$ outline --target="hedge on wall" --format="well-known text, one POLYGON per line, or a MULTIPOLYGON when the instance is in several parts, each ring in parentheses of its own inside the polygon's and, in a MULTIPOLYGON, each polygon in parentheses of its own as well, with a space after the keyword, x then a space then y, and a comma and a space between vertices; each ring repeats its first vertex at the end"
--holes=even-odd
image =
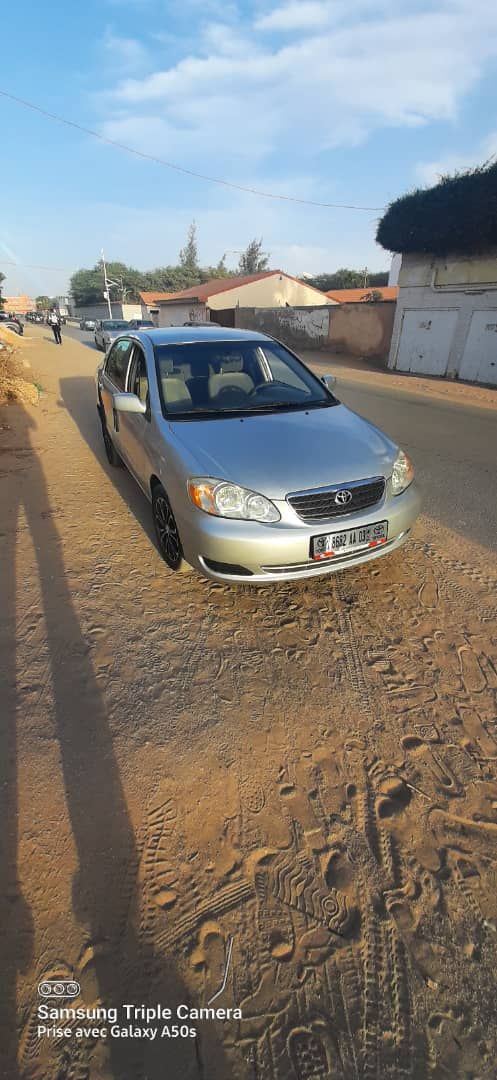
POLYGON ((424 253, 443 256, 449 253, 467 255, 480 254, 497 247, 497 163, 483 165, 473 170, 442 178, 438 184, 428 190, 418 189, 391 203, 378 226, 376 240, 388 251, 400 253, 424 253))

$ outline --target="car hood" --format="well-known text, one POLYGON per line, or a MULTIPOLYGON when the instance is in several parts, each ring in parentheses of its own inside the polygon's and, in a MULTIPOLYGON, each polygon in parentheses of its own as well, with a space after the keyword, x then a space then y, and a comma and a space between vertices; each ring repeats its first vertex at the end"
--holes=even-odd
POLYGON ((343 404, 328 408, 285 412, 218 420, 172 422, 170 428, 187 452, 189 466, 194 464, 197 474, 230 480, 274 499, 284 499, 288 493, 318 487, 346 483, 381 475, 390 476, 398 447, 385 434, 343 404))

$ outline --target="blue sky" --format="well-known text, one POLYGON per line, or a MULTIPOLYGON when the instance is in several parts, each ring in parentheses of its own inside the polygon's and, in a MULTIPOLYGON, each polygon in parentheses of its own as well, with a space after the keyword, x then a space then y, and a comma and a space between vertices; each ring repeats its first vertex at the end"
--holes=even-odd
MULTIPOLYGON (((304 199, 379 207, 415 185, 432 183, 439 173, 479 162, 497 152, 496 84, 497 62, 497 5, 485 0, 270 0, 91 0, 75 5, 53 0, 49 8, 31 0, 23 7, 23 26, 8 36, 8 49, 2 49, 1 88, 129 145, 192 169, 245 185, 304 199)), ((4 292, 64 293, 72 270, 95 263, 103 245, 107 256, 145 268, 176 261, 190 220, 197 221, 201 262, 214 263, 227 251, 244 248, 252 236, 262 236, 273 266, 295 273, 315 273, 345 265, 386 269, 390 257, 374 243, 377 212, 327 209, 264 199, 203 182, 136 158, 0 98, 3 164, 0 174, 0 269, 7 274, 4 292), (24 264, 34 264, 59 269, 35 270, 24 264)), ((228 255, 228 265, 235 266, 237 255, 228 255)))

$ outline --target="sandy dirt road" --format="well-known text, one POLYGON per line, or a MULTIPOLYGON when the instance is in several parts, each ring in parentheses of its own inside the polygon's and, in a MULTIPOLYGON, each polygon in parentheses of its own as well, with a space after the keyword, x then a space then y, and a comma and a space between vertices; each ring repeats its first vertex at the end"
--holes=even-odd
POLYGON ((180 1080, 303 1080, 496 1076, 497 864, 497 560, 494 552, 425 515, 408 546, 378 564, 309 583, 259 589, 223 587, 167 571, 153 544, 148 505, 129 476, 106 466, 96 418, 93 381, 96 355, 73 339, 56 348, 43 330, 33 329, 33 362, 45 391, 38 408, 3 410, 0 420, 1 690, 1 810, 2 1068, 4 1080, 180 1080), (142 1004, 205 1006, 220 988, 231 949, 226 988, 215 1005, 241 1008, 242 1019, 195 1022, 197 1038, 99 1038, 70 1035, 47 1039, 37 1032, 38 983, 64 977, 81 985, 75 1006, 142 1004))

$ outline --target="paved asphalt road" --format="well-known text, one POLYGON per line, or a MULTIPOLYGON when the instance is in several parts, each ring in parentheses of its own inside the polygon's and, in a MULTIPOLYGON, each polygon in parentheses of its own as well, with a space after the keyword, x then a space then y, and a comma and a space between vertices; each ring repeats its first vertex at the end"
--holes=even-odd
MULTIPOLYGON (((374 377, 368 372, 362 385, 357 379, 338 378, 337 394, 344 403, 383 429, 412 456, 424 499, 424 512, 447 527, 491 550, 497 550, 497 391, 494 410, 458 401, 429 400, 416 388, 416 380, 406 380, 406 389, 387 388, 374 385, 374 377)), ((66 325, 63 332, 95 351, 96 362, 101 353, 95 348, 93 334, 66 325)), ((328 369, 333 371, 333 356, 325 363, 328 369)))

